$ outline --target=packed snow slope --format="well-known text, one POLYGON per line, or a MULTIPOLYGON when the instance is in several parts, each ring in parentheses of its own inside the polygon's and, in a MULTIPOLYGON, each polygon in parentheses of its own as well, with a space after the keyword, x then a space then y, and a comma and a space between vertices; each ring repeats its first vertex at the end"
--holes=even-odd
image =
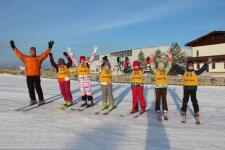
MULTIPOLYGON (((131 88, 129 84, 113 84, 114 96, 116 100, 117 108, 108 115, 96 115, 95 112, 100 109, 101 99, 101 91, 99 83, 93 83, 93 95, 96 105, 91 108, 81 112, 69 110, 63 111, 58 111, 57 107, 63 104, 63 99, 60 94, 58 86, 57 80, 53 79, 42 79, 42 86, 45 99, 50 99, 54 101, 41 107, 28 111, 15 111, 15 109, 25 105, 29 100, 25 77, 9 75, 0 75, 0 149, 51 149, 98 150, 123 150, 127 149, 132 150, 225 150, 225 87, 199 87, 197 96, 199 101, 201 121, 201 125, 196 125, 193 117, 192 104, 189 102, 187 123, 182 125, 179 113, 181 105, 183 92, 181 86, 169 86, 168 91, 169 121, 157 121, 154 112, 155 100, 154 85, 145 85, 145 95, 147 102, 147 106, 151 110, 138 118, 126 117, 121 117, 120 114, 126 114, 131 110, 132 98, 131 88)), ((80 101, 80 95, 78 81, 72 81, 71 88, 75 102, 80 101)), ((75 107, 78 107, 79 103, 75 107)))

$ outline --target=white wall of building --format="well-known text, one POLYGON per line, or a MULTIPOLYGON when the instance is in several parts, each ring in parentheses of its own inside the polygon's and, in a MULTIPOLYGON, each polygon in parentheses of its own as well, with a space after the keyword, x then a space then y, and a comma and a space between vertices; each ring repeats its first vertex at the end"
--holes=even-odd
MULTIPOLYGON (((221 44, 208 45, 204 46, 193 47, 192 51, 192 55, 193 57, 197 57, 197 53, 199 53, 199 56, 204 56, 221 55, 225 55, 225 43, 223 43, 221 44)), ((225 66, 224 62, 218 62, 220 63, 215 63, 215 69, 212 68, 213 64, 210 64, 209 68, 209 72, 225 72, 225 66)), ((197 64, 195 64, 195 69, 197 69, 197 64)), ((201 67, 204 64, 200 64, 201 67)))
POLYGON ((197 49, 199 52, 199 56, 203 56, 216 55, 224 55, 225 53, 225 43, 223 43, 221 44, 210 45, 204 46, 193 47, 192 56, 194 57, 198 56, 196 55, 197 53, 197 49))
MULTIPOLYGON (((168 52, 170 47, 170 45, 165 45, 167 46, 156 46, 152 47, 144 48, 133 49, 132 52, 132 56, 129 56, 130 61, 132 64, 133 60, 138 59, 138 55, 140 52, 141 50, 144 53, 145 57, 146 58, 151 55, 154 55, 157 50, 159 49, 163 52, 168 52)), ((101 55, 99 56, 99 60, 94 61, 92 65, 91 66, 91 72, 94 73, 98 73, 98 70, 100 69, 99 65, 100 66, 102 62, 102 58, 107 55, 112 66, 112 70, 115 65, 117 60, 117 57, 113 56, 109 54, 104 54, 106 55, 101 55)), ((191 52, 192 52, 190 48, 188 48, 184 47, 183 49, 182 47, 182 51, 186 52, 187 56, 191 56, 191 52)), ((121 57, 120 56, 120 60, 123 61, 124 61, 125 58, 121 57)))

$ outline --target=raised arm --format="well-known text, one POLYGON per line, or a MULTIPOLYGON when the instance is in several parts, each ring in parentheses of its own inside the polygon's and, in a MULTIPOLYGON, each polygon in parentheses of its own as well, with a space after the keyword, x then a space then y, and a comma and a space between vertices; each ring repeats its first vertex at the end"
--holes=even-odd
POLYGON ((41 62, 45 60, 47 58, 51 51, 51 49, 47 48, 49 49, 47 49, 38 56, 38 57, 41 62))
POLYGON ((14 51, 17 56, 21 61, 25 62, 27 57, 29 56, 26 55, 21 52, 20 51, 19 49, 15 48, 14 51))
POLYGON ((154 62, 154 56, 149 56, 149 62, 148 66, 149 68, 152 72, 154 75, 156 72, 156 66, 154 62))
POLYGON ((174 63, 173 65, 174 69, 178 74, 183 75, 184 75, 185 71, 182 67, 174 63))
POLYGON ((11 40, 10 43, 11 47, 17 56, 21 61, 25 62, 26 57, 28 57, 28 56, 22 53, 22 51, 21 53, 19 49, 17 49, 13 40, 11 40))
POLYGON ((58 67, 54 60, 52 53, 49 53, 49 55, 51 66, 55 68, 56 70, 58 67))
POLYGON ((47 49, 38 56, 38 57, 41 62, 45 60, 48 56, 51 51, 53 44, 54 46, 54 41, 49 41, 48 44, 49 45, 47 49))
POLYGON ((152 72, 154 75, 156 72, 156 66, 154 62, 151 62, 149 66, 149 68, 152 72))
POLYGON ((68 69, 69 68, 72 66, 72 61, 68 54, 65 52, 63 54, 66 58, 68 62, 67 63, 66 65, 68 69))
POLYGON ((94 49, 91 57, 88 62, 89 66, 90 65, 94 62, 97 51, 98 47, 96 46, 94 46, 94 49))
POLYGON ((168 62, 168 63, 166 67, 166 72, 169 73, 172 67, 172 62, 168 62))
POLYGON ((73 64, 74 62, 75 67, 79 66, 79 64, 80 64, 78 60, 74 55, 71 48, 69 46, 67 49, 69 53, 70 59, 71 57, 73 64))
POLYGON ((166 68, 166 72, 169 73, 170 69, 171 71, 172 65, 172 60, 173 62, 172 54, 169 53, 168 56, 167 61, 168 59, 168 62, 166 68))
POLYGON ((196 71, 195 70, 196 75, 200 75, 201 74, 205 71, 206 71, 210 63, 212 63, 213 59, 210 57, 209 57, 207 62, 203 65, 203 67, 196 71))
POLYGON ((196 75, 199 75, 206 71, 208 67, 208 63, 205 63, 200 69, 195 71, 196 75))

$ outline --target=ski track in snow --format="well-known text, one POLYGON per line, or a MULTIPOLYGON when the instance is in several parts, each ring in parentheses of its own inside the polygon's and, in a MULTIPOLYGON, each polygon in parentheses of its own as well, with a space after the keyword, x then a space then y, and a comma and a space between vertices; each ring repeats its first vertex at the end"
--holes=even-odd
MULTIPOLYGON (((145 85, 145 89, 144 93, 147 101, 147 107, 151 110, 138 118, 126 117, 120 117, 121 114, 126 114, 130 111, 132 102, 132 96, 130 84, 114 83, 113 86, 114 96, 116 100, 117 108, 108 115, 95 115, 95 112, 100 109, 101 101, 101 91, 99 83, 93 81, 93 95, 96 105, 81 112, 69 110, 61 111, 57 111, 57 107, 61 106, 63 102, 56 79, 42 79, 42 86, 45 98, 55 102, 50 103, 26 112, 21 111, 17 112, 13 110, 18 108, 29 102, 28 94, 25 77, 2 74, 0 77, 0 142, 0 149, 53 149, 98 150, 113 150, 118 149, 122 150, 126 149, 135 150, 197 150, 225 150, 225 105, 224 96, 225 87, 199 87, 197 95, 199 101, 200 109, 201 125, 196 125, 193 116, 193 110, 190 100, 189 103, 187 121, 186 125, 181 123, 180 110, 183 92, 182 86, 169 86, 168 93, 169 121, 157 121, 154 110, 155 104, 154 85, 145 85)), ((80 93, 77 81, 71 81, 71 89, 74 101, 80 101, 80 93)))

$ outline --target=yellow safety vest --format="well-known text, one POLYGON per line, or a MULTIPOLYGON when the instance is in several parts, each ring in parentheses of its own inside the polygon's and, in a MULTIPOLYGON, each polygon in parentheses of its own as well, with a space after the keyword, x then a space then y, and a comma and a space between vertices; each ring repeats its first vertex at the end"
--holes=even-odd
POLYGON ((195 71, 190 72, 186 71, 183 76, 183 85, 186 86, 197 86, 198 84, 198 77, 195 72, 195 71))
POLYGON ((65 79, 69 80, 69 70, 66 65, 59 65, 58 68, 58 81, 65 81, 65 79))
POLYGON ((168 83, 168 78, 167 73, 168 72, 164 71, 157 70, 155 76, 155 84, 162 85, 163 84, 164 85, 168 83))
POLYGON ((78 72, 78 76, 89 76, 90 74, 90 70, 88 66, 86 65, 79 65, 77 68, 78 72))
POLYGON ((144 81, 142 70, 137 70, 139 71, 132 70, 132 83, 143 83, 144 81))
POLYGON ((112 81, 112 71, 109 69, 107 69, 103 68, 100 74, 100 79, 99 77, 100 82, 102 82, 111 83, 112 81))

